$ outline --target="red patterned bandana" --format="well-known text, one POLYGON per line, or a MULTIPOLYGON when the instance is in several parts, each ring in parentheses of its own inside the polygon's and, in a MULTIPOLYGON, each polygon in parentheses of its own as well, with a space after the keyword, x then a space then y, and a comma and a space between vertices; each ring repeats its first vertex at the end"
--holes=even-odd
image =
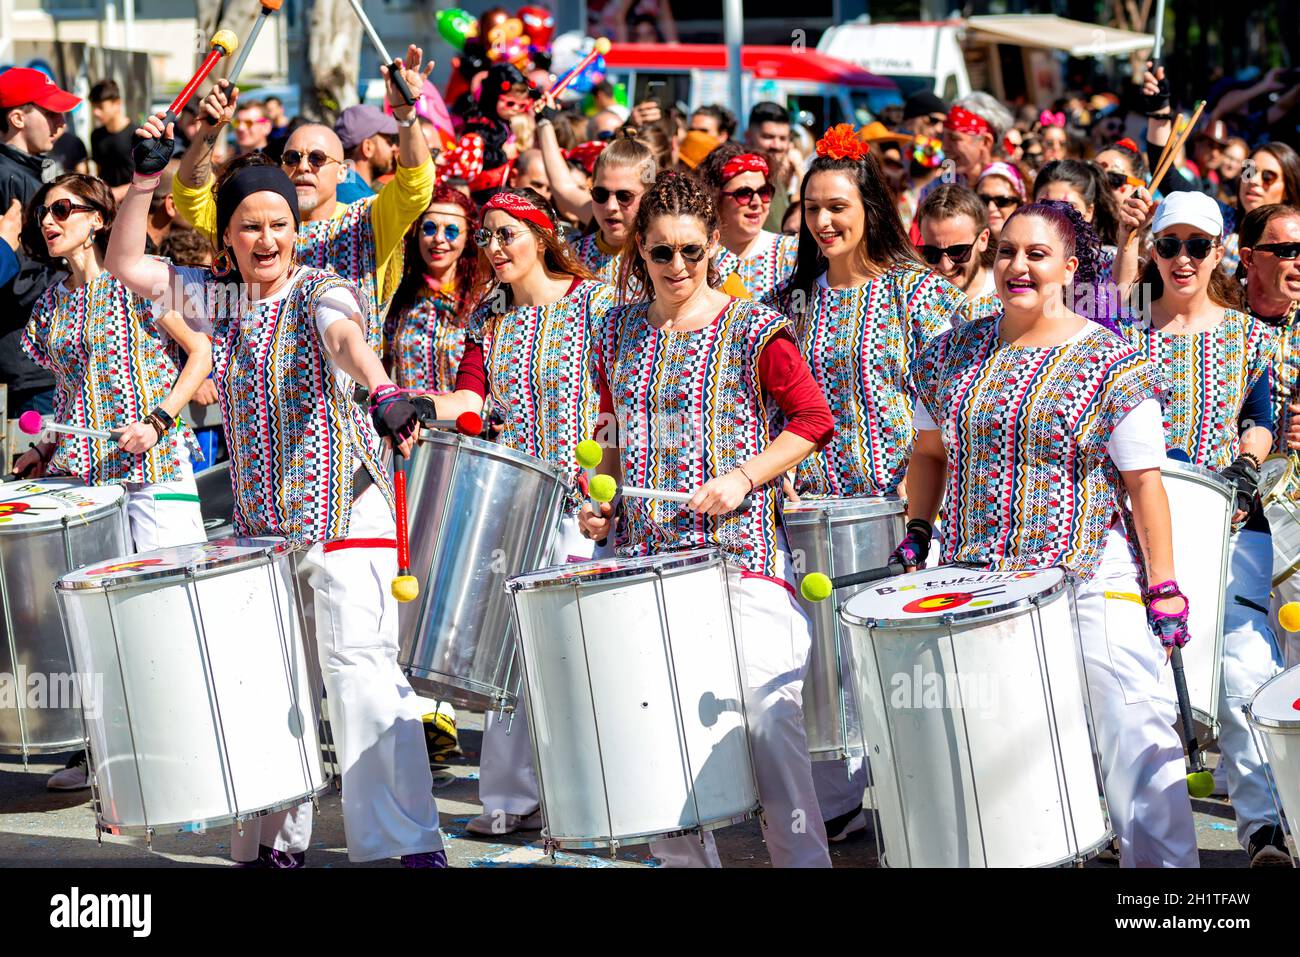
POLYGON ((484 215, 491 210, 498 209, 506 212, 515 218, 524 221, 530 222, 548 231, 554 231, 555 226, 548 216, 542 211, 517 194, 505 192, 500 192, 491 197, 483 208, 484 215))
POLYGON ((756 154, 746 153, 734 157, 725 164, 722 169, 722 178, 724 183, 729 180, 745 172, 758 172, 765 176, 769 176, 769 166, 764 158, 756 154))
POLYGON ((955 105, 950 108, 945 124, 945 129, 951 129, 961 133, 974 135, 991 134, 991 128, 985 119, 959 106, 955 105))

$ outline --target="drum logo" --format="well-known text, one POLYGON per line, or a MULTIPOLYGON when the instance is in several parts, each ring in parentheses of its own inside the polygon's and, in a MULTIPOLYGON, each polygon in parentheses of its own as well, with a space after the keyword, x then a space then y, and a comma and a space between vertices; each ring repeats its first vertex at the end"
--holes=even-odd
MULTIPOLYGON (((31 504, 25 502, 0 502, 0 523, 9 522, 12 517, 32 510, 31 504)), ((39 510, 47 510, 45 509, 36 509, 39 510)))
POLYGON ((164 564, 163 559, 137 559, 104 566, 94 570, 90 570, 85 573, 87 577, 99 577, 121 572, 138 570, 142 568, 160 565, 164 564))
POLYGON ((1005 587, 994 585, 988 587, 966 591, 953 591, 927 595, 913 600, 903 606, 903 611, 908 614, 929 614, 943 612, 966 605, 972 608, 986 607, 993 604, 992 596, 1005 594, 1005 587))

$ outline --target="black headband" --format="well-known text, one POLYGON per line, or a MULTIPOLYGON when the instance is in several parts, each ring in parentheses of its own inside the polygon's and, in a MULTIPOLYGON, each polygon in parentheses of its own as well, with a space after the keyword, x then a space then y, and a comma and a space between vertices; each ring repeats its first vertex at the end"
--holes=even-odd
POLYGON ((289 177, 279 167, 264 165, 243 167, 235 172, 222 184, 217 193, 217 243, 222 243, 225 230, 239 204, 251 194, 264 191, 273 192, 283 197, 288 204, 295 221, 295 229, 302 224, 295 187, 289 177))

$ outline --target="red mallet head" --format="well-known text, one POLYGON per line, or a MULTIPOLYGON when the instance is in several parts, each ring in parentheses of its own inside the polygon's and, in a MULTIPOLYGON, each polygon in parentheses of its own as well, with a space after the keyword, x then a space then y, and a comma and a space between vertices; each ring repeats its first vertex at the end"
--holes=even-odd
POLYGON ((40 413, 35 410, 28 410, 19 417, 19 427, 22 432, 29 435, 37 435, 44 431, 44 420, 40 413))
POLYGON ((464 435, 476 437, 481 435, 483 430, 483 421, 480 415, 473 412, 467 411, 458 416, 456 420, 457 431, 464 435))

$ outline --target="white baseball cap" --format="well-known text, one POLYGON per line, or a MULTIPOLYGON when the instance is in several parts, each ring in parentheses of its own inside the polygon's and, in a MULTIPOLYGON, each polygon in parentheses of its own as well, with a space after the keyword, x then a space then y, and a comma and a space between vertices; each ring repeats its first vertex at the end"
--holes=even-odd
POLYGON ((1197 191, 1179 191, 1171 194, 1164 199, 1159 206, 1152 225, 1153 232, 1157 234, 1172 226, 1187 225, 1216 238, 1221 238, 1224 228, 1223 217, 1218 203, 1208 195, 1197 191))

